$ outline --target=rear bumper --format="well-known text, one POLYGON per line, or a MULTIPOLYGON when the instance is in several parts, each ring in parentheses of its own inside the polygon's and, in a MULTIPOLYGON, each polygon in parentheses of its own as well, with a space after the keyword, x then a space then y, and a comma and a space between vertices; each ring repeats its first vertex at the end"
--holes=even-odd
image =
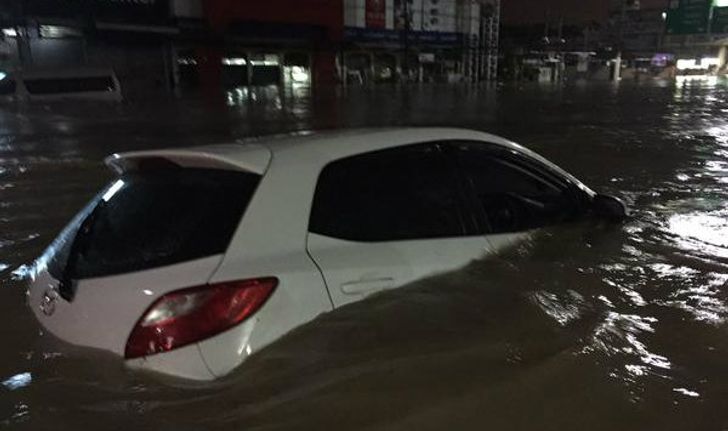
POLYGON ((206 364, 201 354, 197 344, 193 344, 167 352, 125 361, 125 365, 131 369, 149 371, 191 380, 206 381, 210 381, 216 378, 212 373, 206 364))
MULTIPOLYGON (((40 325, 53 337, 55 343, 60 347, 64 345, 108 351, 121 358, 120 352, 99 343, 94 343, 94 337, 87 339, 83 337, 87 332, 77 331, 72 319, 65 320, 71 310, 63 310, 70 307, 64 300, 58 300, 56 304, 57 311, 48 316, 42 310, 43 297, 48 289, 42 289, 43 286, 53 286, 51 280, 47 274, 43 274, 39 283, 31 287, 28 296, 28 301, 32 311, 40 325), (64 319, 56 322, 54 318, 64 319)), ((193 344, 172 351, 135 359, 124 361, 126 366, 133 369, 151 371, 193 380, 206 381, 212 380, 216 377, 211 373, 202 356, 198 344, 193 344)), ((94 325, 93 320, 81 319, 81 325, 94 325)), ((107 332, 107 339, 113 339, 114 335, 107 332)), ((78 313, 84 318, 86 313, 78 313)))
MULTIPOLYGON (((96 279, 89 279, 79 282, 74 302, 69 302, 58 295, 58 282, 44 269, 33 275, 28 290, 28 305, 42 327, 56 338, 68 345, 91 348, 111 352, 123 361, 125 346, 130 332, 139 318, 154 300, 168 292, 187 285, 203 285, 220 260, 220 255, 192 262, 151 270, 96 279)), ((202 355, 198 344, 192 344, 171 351, 124 361, 127 367, 166 374, 188 379, 207 381, 215 379, 202 355)))

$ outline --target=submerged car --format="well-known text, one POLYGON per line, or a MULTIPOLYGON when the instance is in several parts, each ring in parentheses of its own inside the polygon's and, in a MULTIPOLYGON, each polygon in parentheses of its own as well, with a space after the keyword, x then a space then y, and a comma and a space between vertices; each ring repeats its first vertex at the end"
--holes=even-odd
POLYGON ((119 102, 123 100, 120 82, 113 70, 102 68, 54 68, 17 71, 7 73, 0 73, 0 102, 66 102, 70 100, 83 101, 112 102, 119 102))
POLYGON ((529 150, 497 136, 469 130, 437 128, 404 128, 332 132, 192 148, 134 152, 112 155, 105 162, 119 174, 69 224, 36 262, 29 290, 29 304, 43 327, 59 338, 73 344, 107 350, 123 358, 128 366, 196 380, 212 380, 230 373, 250 355, 316 316, 382 291, 396 288, 421 278, 462 267, 517 242, 536 229, 591 217, 621 219, 627 211, 618 199, 597 194, 575 178, 529 150))

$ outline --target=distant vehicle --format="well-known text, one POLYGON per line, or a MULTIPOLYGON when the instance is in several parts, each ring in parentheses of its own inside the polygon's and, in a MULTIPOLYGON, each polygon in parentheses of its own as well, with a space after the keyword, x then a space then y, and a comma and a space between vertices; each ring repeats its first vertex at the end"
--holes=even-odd
POLYGON ((621 220, 627 211, 619 199, 596 194, 575 178, 529 150, 497 136, 469 130, 436 128, 404 128, 333 132, 213 146, 115 154, 105 162, 120 175, 88 203, 36 262, 29 290, 29 304, 43 327, 66 342, 110 351, 124 358, 128 366, 198 380, 212 380, 228 374, 250 355, 322 313, 434 274, 453 270, 516 243, 538 228, 594 217, 621 220))
POLYGON ((29 102, 40 101, 45 102, 70 99, 81 100, 108 101, 119 101, 123 99, 119 82, 114 72, 108 69, 78 68, 76 69, 56 69, 7 72, 0 73, 0 100, 11 101, 29 102))

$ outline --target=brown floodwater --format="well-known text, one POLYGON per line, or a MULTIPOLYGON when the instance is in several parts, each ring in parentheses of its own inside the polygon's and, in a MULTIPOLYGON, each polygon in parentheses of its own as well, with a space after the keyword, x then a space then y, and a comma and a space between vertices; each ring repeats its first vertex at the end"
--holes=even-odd
POLYGON ((544 86, 505 86, 476 90, 465 87, 376 88, 316 92, 267 89, 233 91, 220 102, 200 100, 159 100, 114 106, 68 105, 0 106, 0 364, 0 427, 12 429, 106 429, 203 430, 355 429, 728 430, 728 81, 544 86), (326 314, 255 355, 230 376, 212 384, 190 384, 126 370, 118 357, 66 346, 41 331, 25 304, 24 265, 30 264, 83 203, 111 177, 100 161, 108 153, 126 150, 213 143, 247 136, 312 129, 386 125, 441 125, 469 127, 503 134, 545 155, 598 190, 624 197, 635 213, 625 225, 578 224, 546 230, 514 250, 326 314))

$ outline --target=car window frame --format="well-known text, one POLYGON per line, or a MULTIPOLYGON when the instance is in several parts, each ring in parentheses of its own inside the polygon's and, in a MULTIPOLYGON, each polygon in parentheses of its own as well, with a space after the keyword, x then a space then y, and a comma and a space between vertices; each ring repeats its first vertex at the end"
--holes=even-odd
POLYGON ((428 241, 458 238, 470 238, 482 235, 477 224, 477 215, 473 213, 471 198, 468 191, 464 188, 456 168, 442 146, 448 141, 434 140, 416 142, 394 147, 362 152, 328 161, 319 171, 315 181, 314 192, 311 198, 311 206, 308 219, 307 233, 325 236, 338 240, 370 244, 378 244, 409 241, 428 241), (422 237, 402 239, 372 240, 342 238, 338 236, 334 236, 312 230, 314 213, 317 195, 323 174, 332 164, 361 157, 412 150, 419 147, 423 149, 430 147, 438 156, 445 170, 445 176, 449 178, 453 188, 453 195, 457 199, 460 210, 460 223, 463 230, 461 235, 451 236, 422 237))
POLYGON ((451 161, 456 167, 455 171, 459 177, 459 182, 465 193, 474 216, 478 231, 480 235, 510 234, 527 232, 533 230, 548 227, 548 225, 526 230, 511 232, 495 232, 477 196, 474 186, 467 176, 464 167, 459 163, 458 153, 465 147, 475 148, 498 162, 514 168, 540 181, 563 190, 573 202, 578 211, 582 212, 586 211, 586 202, 589 198, 586 193, 582 191, 577 183, 537 159, 522 151, 487 141, 467 140, 452 140, 442 143, 451 161))

